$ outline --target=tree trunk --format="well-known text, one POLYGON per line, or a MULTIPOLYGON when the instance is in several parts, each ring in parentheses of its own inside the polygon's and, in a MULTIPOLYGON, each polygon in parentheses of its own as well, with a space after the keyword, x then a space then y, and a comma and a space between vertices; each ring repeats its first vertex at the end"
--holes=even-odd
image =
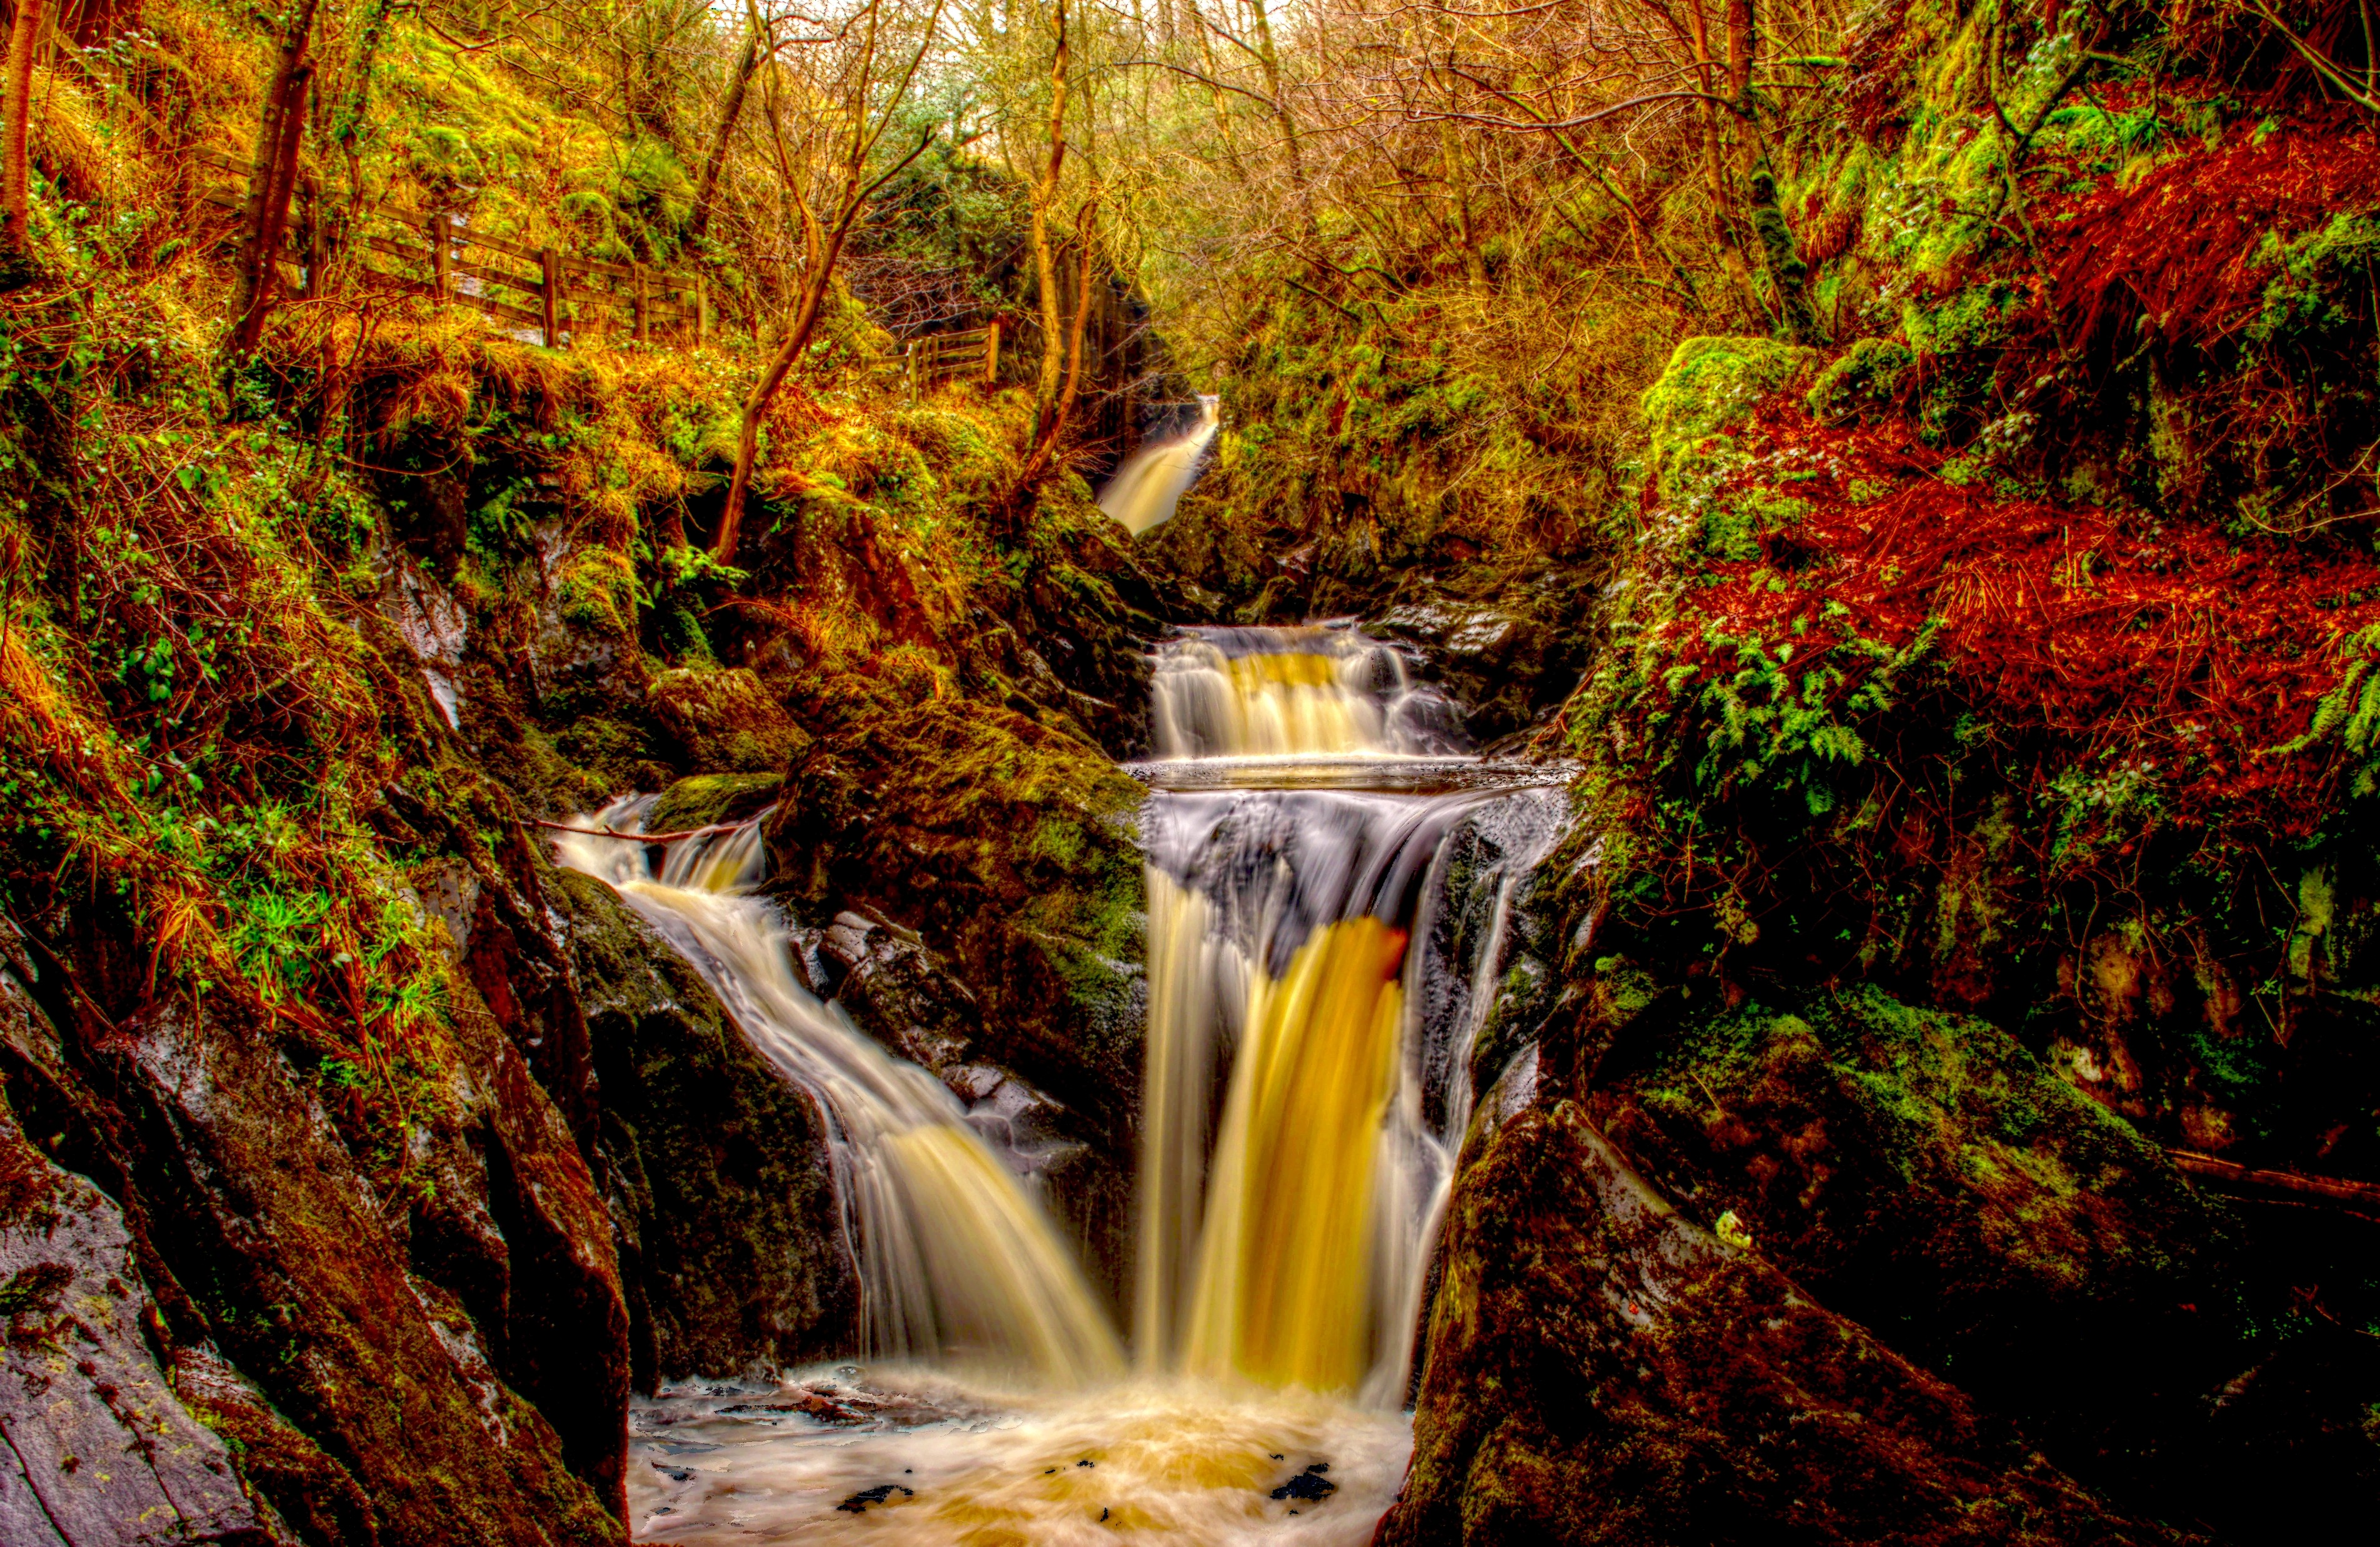
POLYGON ((1050 150, 1043 175, 1030 199, 1030 237, 1034 254, 1043 337, 1040 364, 1037 381, 1037 429, 1045 431, 1060 389, 1062 368, 1059 342, 1062 320, 1055 262, 1049 230, 1050 214, 1056 199, 1065 150, 1065 116, 1070 77, 1070 59, 1066 0, 1058 0, 1056 10, 1056 39, 1050 76, 1050 150))
POLYGON ((276 96, 267 115, 277 135, 269 161, 261 159, 251 175, 250 224, 240 277, 241 306, 228 344, 234 355, 252 351, 279 293, 281 250, 298 174, 299 152, 306 119, 306 98, 311 84, 312 66, 304 63, 277 83, 276 96))
POLYGON ((722 104, 720 119, 700 175, 689 225, 691 236, 699 242, 706 235, 727 153, 747 100, 750 81, 763 55, 762 23, 755 8, 746 48, 722 104))
POLYGON ((1808 267, 1799 256, 1791 230, 1779 207, 1773 175, 1766 161, 1756 166, 1748 182, 1747 194, 1755 232, 1762 247, 1763 258, 1780 305, 1787 339, 1799 345, 1819 343, 1821 329, 1808 294, 1808 267))
POLYGON ((1017 488, 1020 495, 1032 487, 1052 464, 1079 397, 1085 329, 1089 310, 1094 258, 1088 218, 1090 207, 1087 205, 1078 236, 1077 304, 1068 336, 1063 388, 1018 477, 1017 488))
POLYGON ((30 259, 29 135, 31 112, 31 80, 36 54, 47 16, 48 0, 18 0, 6 64, 5 123, 0 123, 0 260, 20 272, 30 259))
POLYGON ((1751 79, 1756 60, 1757 36, 1755 0, 1726 0, 1726 66, 1728 78, 1728 94, 1741 115, 1748 121, 1752 118, 1751 79))
POLYGON ((719 564, 732 563, 739 542, 741 523, 757 456, 758 433, 767 410, 811 338, 831 289, 832 274, 859 212, 875 192, 917 159, 933 141, 930 130, 892 170, 864 187, 859 185, 860 166, 856 159, 847 171, 845 202, 831 230, 817 236, 819 225, 804 201, 806 226, 818 245, 787 338, 747 398, 742 417, 735 465, 711 553, 719 564))
POLYGON ((784 342, 748 396, 741 418, 736 459, 711 556, 722 565, 732 563, 738 545, 742 518, 757 458, 758 433, 768 408, 809 341, 821 310, 831 269, 820 265, 805 284, 795 320, 784 342))
POLYGON ((229 347, 237 354, 252 348, 273 305, 277 285, 279 248, 297 182, 298 159, 305 125, 307 94, 311 83, 310 41, 319 0, 300 0, 284 36, 261 124, 243 219, 245 235, 229 347))

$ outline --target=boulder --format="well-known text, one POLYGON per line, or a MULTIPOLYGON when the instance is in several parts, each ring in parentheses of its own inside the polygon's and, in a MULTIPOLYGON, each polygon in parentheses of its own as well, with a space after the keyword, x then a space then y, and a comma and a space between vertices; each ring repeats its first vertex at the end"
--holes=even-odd
POLYGON ((1561 1100, 1513 1115, 1464 1169, 1451 1206, 1408 1484, 1377 1538, 1388 1547, 1506 1543, 1846 1542, 2106 1544, 2168 1541, 2164 1532, 2123 1520, 2009 1434, 1982 1420, 1963 1396, 1813 1299, 1773 1264, 1684 1218, 1621 1158, 1578 1105, 1561 1100))

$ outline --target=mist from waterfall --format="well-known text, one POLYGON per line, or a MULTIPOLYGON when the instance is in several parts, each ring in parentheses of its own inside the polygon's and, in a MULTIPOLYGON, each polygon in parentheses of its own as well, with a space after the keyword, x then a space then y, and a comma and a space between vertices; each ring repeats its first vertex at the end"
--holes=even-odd
MULTIPOLYGON (((557 834, 558 861, 605 881, 700 973, 752 1045, 789 1081, 819 1100, 827 1114, 837 1185, 861 1278, 864 1342, 878 1357, 931 1359, 1059 1386, 1077 1386, 1123 1374, 1125 1359, 1075 1260, 1019 1180, 968 1123, 959 1100, 926 1070, 892 1056, 855 1027, 838 1006, 820 1002, 797 978, 784 923, 772 903, 754 894, 765 860, 759 818, 723 831, 674 843, 660 876, 651 873, 645 842, 584 831, 557 834)), ((576 826, 633 834, 653 802, 649 796, 618 802, 576 826)))

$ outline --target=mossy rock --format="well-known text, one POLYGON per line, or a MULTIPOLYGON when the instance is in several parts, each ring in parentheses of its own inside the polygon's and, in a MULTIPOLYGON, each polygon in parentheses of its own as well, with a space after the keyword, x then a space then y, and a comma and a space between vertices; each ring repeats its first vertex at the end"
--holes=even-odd
POLYGON ((1865 1330, 1816 1303, 1775 1265, 1682 1216, 1632 1168, 1574 1103, 1525 1107, 1479 1146, 1450 1201, 1427 1363, 1415 1409, 1414 1458, 1402 1497, 1375 1539, 1389 1547, 1715 1542, 2053 1544, 2165 1541, 2166 1532, 2125 1522, 1976 1410, 1956 1390, 1894 1356, 1865 1330))
POLYGON ((1788 390, 1816 360, 1815 351, 1762 337, 1704 336, 1679 343, 1660 378, 1641 396, 1640 408, 1650 434, 1653 468, 1663 501, 1682 508, 1706 493, 1730 465, 1730 433, 1746 423, 1759 402, 1788 390))
POLYGON ((775 802, 784 780, 781 773, 704 774, 674 781, 665 790, 645 818, 644 831, 658 833, 679 831, 723 823, 745 821, 756 816, 775 802))
POLYGON ((610 1165, 631 1322, 632 1378, 641 1390, 679 1375, 735 1375, 753 1366, 783 1367, 850 1353, 857 1348, 857 1288, 832 1180, 825 1119, 813 1097, 786 1082, 748 1044, 696 971, 598 879, 565 872, 557 888, 570 919, 570 944, 603 1093, 601 1147, 610 1165))
MULTIPOLYGON (((1091 1202, 1071 1223, 1104 1243, 1093 1256, 1110 1267, 1123 1261, 1146 1017, 1144 868, 1135 838, 1143 789, 1090 743, 1017 710, 951 696, 919 695, 885 678, 841 673, 814 678, 804 718, 820 731, 817 744, 793 772, 768 830, 773 887, 808 920, 852 913, 897 925, 919 937, 966 1006, 966 1046, 948 1058, 1010 1070, 1073 1114, 1070 1136, 1092 1148, 1076 1196, 1091 1202)), ((896 1047, 910 1032, 901 1013, 883 1021, 856 1006, 861 1025, 896 1047)))
POLYGON ((1841 356, 1826 366, 1803 400, 1812 417, 1829 425, 1875 417, 1892 406, 1901 396, 1915 357, 1907 346, 1892 339, 1870 337, 1859 340, 1841 356))
POLYGON ((609 549, 582 549, 569 557, 553 584, 553 596, 560 620, 574 629, 595 635, 617 639, 633 639, 637 632, 637 583, 633 563, 625 555, 609 549))
POLYGON ((2143 1420, 2186 1409, 2189 1397, 2231 1374, 2237 1351, 2225 1260, 2230 1222, 2189 1186, 2155 1145, 2046 1068, 2010 1034, 1980 1020, 1911 1008, 1873 987, 1815 998, 1791 1014, 1751 1005, 1691 1013, 1657 1032, 1658 1046, 1611 1061, 1630 1066, 1590 1100, 1612 1139, 1706 1222, 1732 1213, 1760 1254, 1904 1354, 1964 1387, 2078 1468, 2156 1444, 2143 1420))
POLYGON ((647 689, 647 702, 682 767, 692 772, 780 773, 807 744, 808 738, 755 672, 746 668, 714 671, 683 667, 658 674, 647 689))

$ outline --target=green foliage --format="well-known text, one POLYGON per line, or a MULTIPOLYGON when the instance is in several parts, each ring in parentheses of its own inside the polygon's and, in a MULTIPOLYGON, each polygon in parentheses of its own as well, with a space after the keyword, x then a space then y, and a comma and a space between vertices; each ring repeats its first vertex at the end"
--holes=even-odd
POLYGON ((2274 271, 2265 287, 2260 310, 2248 326, 2247 337, 2257 345, 2320 346, 2342 327, 2360 326, 2358 307, 2369 303, 2373 265, 2380 260, 2380 218, 2368 213, 2340 212, 2319 229, 2287 240, 2270 232, 2263 237, 2251 261, 2254 269, 2274 271))
POLYGON ((1732 462, 1729 432, 1746 422, 1757 403, 1786 390, 1815 358, 1811 350, 1764 338, 1699 337, 1679 343, 1661 376, 1644 394, 1639 406, 1649 433, 1653 468, 1662 498, 1682 509, 1695 509, 1732 462))
POLYGON ((1872 337, 1862 339, 1823 369, 1803 402, 1812 417, 1825 424, 1838 424, 1880 413, 1896 404, 1904 391, 1915 358, 1908 347, 1896 340, 1872 337))

